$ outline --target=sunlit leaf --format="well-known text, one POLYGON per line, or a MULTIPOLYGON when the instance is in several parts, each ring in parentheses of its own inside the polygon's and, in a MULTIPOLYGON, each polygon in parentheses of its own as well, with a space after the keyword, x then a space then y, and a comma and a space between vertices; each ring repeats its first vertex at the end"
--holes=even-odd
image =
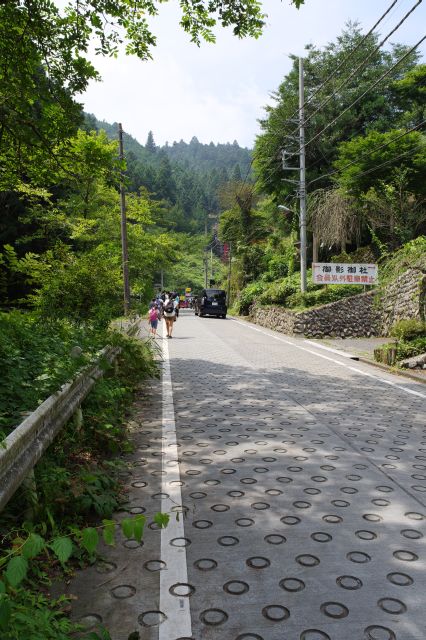
POLYGON ((144 528, 146 521, 146 517, 143 515, 137 515, 134 519, 134 538, 139 542, 141 542, 143 536, 144 528))
POLYGON ((124 535, 129 539, 134 537, 134 520, 129 518, 128 518, 121 520, 121 527, 124 535))
POLYGON ((81 543, 83 547, 87 550, 89 554, 93 554, 95 551, 99 542, 99 537, 98 533, 96 529, 91 527, 83 529, 82 535, 82 539, 81 543))
POLYGON ((105 519, 102 521, 104 526, 103 531, 103 539, 106 545, 114 546, 115 542, 115 529, 116 523, 112 520, 105 519))
POLYGON ((170 518, 169 514, 159 512, 154 515, 153 519, 155 523, 159 525, 160 528, 164 528, 168 525, 170 518))

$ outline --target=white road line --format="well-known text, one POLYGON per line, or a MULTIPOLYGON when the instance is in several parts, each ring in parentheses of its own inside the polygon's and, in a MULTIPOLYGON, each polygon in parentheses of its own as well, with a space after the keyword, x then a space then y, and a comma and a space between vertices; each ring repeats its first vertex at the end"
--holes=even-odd
POLYGON ((174 546, 184 543, 184 536, 183 513, 177 521, 171 508, 181 509, 182 501, 176 435, 175 417, 168 345, 167 339, 163 339, 162 414, 162 443, 163 463, 161 512, 171 514, 170 522, 166 528, 161 530, 161 560, 166 563, 166 568, 160 571, 160 610, 167 617, 159 627, 159 640, 171 640, 192 636, 190 609, 188 597, 180 597, 170 593, 170 589, 174 584, 186 585, 188 581, 186 551, 184 546, 174 546))
POLYGON ((317 348, 325 350, 336 354, 342 357, 354 360, 359 360, 359 356, 354 355, 349 353, 320 344, 311 340, 305 339, 304 342, 311 345, 316 347, 317 348))
POLYGON ((408 388, 400 385, 394 382, 351 366, 345 363, 297 344, 291 341, 272 334, 257 327, 253 326, 246 322, 239 321, 232 318, 232 321, 237 323, 245 327, 258 332, 289 345, 295 348, 314 355, 318 357, 332 362, 338 365, 364 376, 369 377, 379 382, 386 384, 403 391, 408 394, 416 396, 421 398, 426 399, 426 395, 408 388))

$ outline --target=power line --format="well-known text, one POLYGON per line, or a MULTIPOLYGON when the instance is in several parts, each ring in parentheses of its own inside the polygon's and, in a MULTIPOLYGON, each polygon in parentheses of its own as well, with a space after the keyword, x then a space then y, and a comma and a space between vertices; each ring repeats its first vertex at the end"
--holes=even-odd
POLYGON ((425 144, 421 144, 414 147, 414 148, 402 153, 399 155, 380 164, 357 175, 357 178, 364 176, 392 163, 405 156, 409 155, 418 150, 424 148, 425 144))
POLYGON ((312 180, 308 184, 308 186, 318 181, 336 174, 341 172, 353 165, 358 163, 361 159, 368 158, 376 152, 394 143, 408 134, 417 130, 426 124, 426 119, 424 121, 399 135, 386 143, 384 143, 374 148, 367 153, 362 154, 355 160, 348 163, 341 168, 320 176, 312 180))
POLYGON ((347 107, 342 111, 318 133, 306 143, 306 147, 313 142, 319 137, 328 129, 340 119, 344 114, 361 100, 368 92, 374 88, 385 78, 423 43, 424 40, 426 40, 426 34, 423 38, 407 52, 391 67, 384 73, 372 84, 355 100, 347 107))
POLYGON ((416 4, 412 6, 410 10, 406 13, 400 21, 386 36, 376 47, 344 80, 317 108, 316 110, 305 119, 305 124, 315 116, 323 107, 327 105, 334 96, 356 75, 358 71, 364 67, 367 62, 371 59, 374 54, 378 52, 383 45, 402 25, 415 10, 416 10, 423 0, 417 0, 416 4))
MULTIPOLYGON (((336 74, 351 58, 361 47, 378 26, 395 6, 399 0, 394 0, 385 12, 377 21, 374 25, 368 32, 360 41, 354 48, 336 67, 332 72, 321 84, 314 92, 304 103, 305 106, 311 102, 314 98, 324 87, 336 74)), ((290 116, 289 120, 293 119, 299 112, 299 108, 290 116)))

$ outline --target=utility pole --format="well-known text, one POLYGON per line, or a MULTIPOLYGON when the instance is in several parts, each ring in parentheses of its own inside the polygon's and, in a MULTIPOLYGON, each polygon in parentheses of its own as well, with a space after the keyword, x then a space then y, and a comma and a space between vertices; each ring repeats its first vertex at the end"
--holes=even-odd
MULTIPOLYGON (((121 232, 122 254, 123 289, 124 295, 124 315, 128 315, 130 307, 130 288, 129 279, 128 256, 127 227, 125 198, 124 181, 124 172, 122 168, 120 171, 120 197, 121 219, 121 232)), ((119 157, 121 162, 124 162, 123 135, 122 125, 120 122, 118 125, 119 149, 119 157)))
POLYGON ((210 252, 211 270, 211 279, 213 279, 213 246, 211 246, 210 248, 210 252))
POLYGON ((232 244, 233 243, 229 242, 228 249, 228 273, 227 302, 228 307, 230 307, 231 284, 231 279, 232 257, 232 244))
POLYGON ((299 59, 299 135, 300 149, 299 153, 300 161, 300 181, 299 186, 300 210, 300 258, 301 280, 301 292, 305 293, 307 289, 307 245, 306 222, 306 177, 305 154, 305 146, 304 99, 304 78, 303 59, 301 56, 299 59))
POLYGON ((208 285, 208 264, 207 253, 205 253, 204 258, 204 275, 205 285, 205 289, 207 289, 208 285))

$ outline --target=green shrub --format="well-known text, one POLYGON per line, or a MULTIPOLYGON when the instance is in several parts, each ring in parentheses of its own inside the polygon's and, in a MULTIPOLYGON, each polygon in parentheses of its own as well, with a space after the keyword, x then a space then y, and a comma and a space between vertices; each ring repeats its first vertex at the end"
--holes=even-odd
POLYGON ((392 254, 390 258, 387 259, 385 263, 381 263, 380 270, 380 281, 381 287, 385 286, 394 280, 405 271, 411 268, 416 268, 420 270, 426 270, 426 236, 420 236, 417 238, 407 243, 396 252, 392 254))
POLYGON ((108 341, 108 332, 104 330, 97 330, 89 324, 76 324, 68 320, 41 320, 36 314, 15 311, 10 313, 0 313, 0 369, 2 373, 0 380, 0 428, 6 431, 21 421, 24 413, 35 409, 37 405, 72 377, 79 368, 90 361, 108 341), (76 345, 82 349, 82 356, 72 357, 71 351, 76 345))
POLYGON ((339 264, 340 263, 374 263, 378 260, 377 250, 371 245, 366 245, 368 246, 361 247, 349 253, 343 252, 337 255, 331 257, 330 262, 339 264))
POLYGON ((120 260, 116 255, 110 255, 107 248, 100 246, 89 252, 78 256, 62 247, 56 259, 52 261, 49 269, 35 293, 30 296, 31 301, 45 318, 62 318, 73 319, 77 322, 82 321, 89 321, 107 327, 111 319, 120 315, 122 311, 122 304, 120 260))
POLYGON ((343 298, 352 296, 361 293, 359 286, 353 285, 328 285, 328 286, 305 293, 297 292, 287 297, 286 305, 290 308, 309 308, 315 306, 322 305, 338 301, 343 298))
POLYGON ((296 273, 282 280, 271 283, 260 296, 259 301, 263 304, 275 304, 284 306, 290 309, 308 308, 336 301, 342 298, 362 293, 360 287, 356 285, 329 285, 327 286, 317 285, 312 282, 312 272, 308 269, 307 278, 307 292, 303 295, 300 290, 300 273, 296 273))
POLYGON ((426 323, 415 319, 408 319, 399 321, 391 328, 390 335, 401 341, 406 342, 417 338, 426 337, 426 323))
POLYGON ((287 276, 289 271, 289 260, 287 255, 278 254, 274 254, 268 261, 267 269, 262 276, 262 279, 266 282, 271 282, 283 278, 287 276))
MULTIPOLYGON (((119 475, 128 468, 124 461, 107 459, 109 453, 129 450, 130 445, 125 425, 126 412, 134 392, 144 378, 159 375, 149 344, 115 334, 108 334, 108 338, 122 348, 117 369, 110 367, 83 403, 83 422, 78 426, 71 421, 63 428, 35 467, 36 493, 31 521, 22 522, 27 516, 29 490, 20 489, 2 512, 0 519, 0 640, 71 640, 79 628, 68 619, 69 604, 66 598, 51 600, 48 593, 51 576, 95 560, 97 546, 101 535, 107 544, 114 544, 115 531, 120 526, 112 520, 106 520, 125 500, 119 475), (94 526, 98 518, 104 518, 103 525, 94 526), (28 537, 32 539, 32 547, 25 542, 28 537), (73 565, 67 567, 68 559, 73 565)), ((41 357, 43 347, 55 346, 54 336, 48 331, 47 343, 33 317, 18 314, 14 322, 9 318, 7 337, 13 341, 10 351, 13 355, 10 366, 24 357, 19 350, 25 348, 25 355, 41 357)), ((121 521, 121 528, 125 537, 141 539, 146 516, 137 515, 121 521)), ((61 341, 61 327, 68 348, 75 334, 59 322, 57 341, 61 341)), ((88 639, 111 640, 107 630, 100 629, 83 636, 88 639)), ((152 519, 160 526, 167 525, 169 514, 155 514, 152 519)), ((31 370, 22 367, 17 371, 28 380, 31 370)), ((16 408, 22 407, 21 398, 14 398, 16 408)), ((10 389, 9 400, 14 400, 10 389)))
POLYGON ((402 360, 420 355, 426 353, 426 337, 421 337, 407 342, 402 342, 398 343, 397 348, 397 359, 402 360))
POLYGON ((262 293, 265 287, 264 283, 257 281, 246 286, 240 293, 235 305, 236 312, 242 315, 247 315, 250 307, 253 303, 262 293))

